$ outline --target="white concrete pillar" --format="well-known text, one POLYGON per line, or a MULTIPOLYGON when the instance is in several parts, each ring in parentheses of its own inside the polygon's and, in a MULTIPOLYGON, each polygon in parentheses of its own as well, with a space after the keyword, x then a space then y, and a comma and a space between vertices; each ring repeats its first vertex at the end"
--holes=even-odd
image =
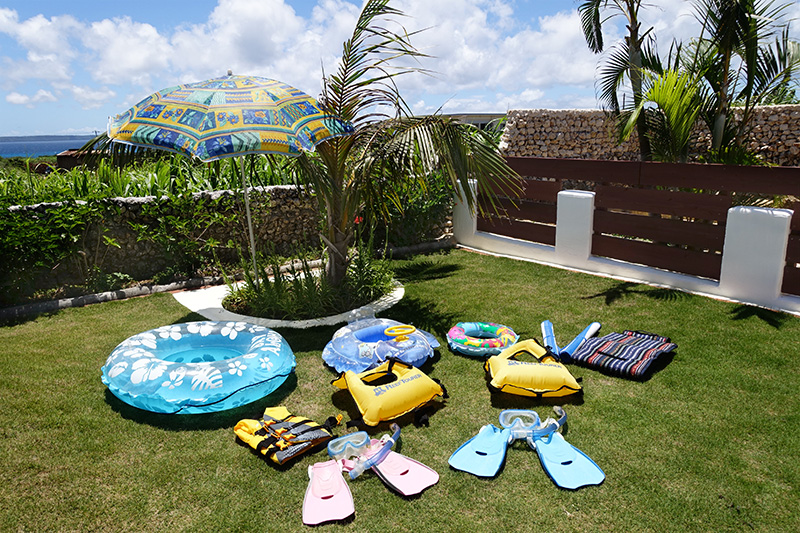
MULTIPOLYGON (((477 219, 475 209, 471 209, 466 202, 463 191, 459 185, 459 191, 462 197, 456 196, 453 208, 453 235, 457 242, 466 245, 470 245, 477 230, 477 219)), ((474 181, 470 181, 470 185, 472 189, 473 198, 476 198, 476 185, 474 181)))
POLYGON ((785 263, 785 258, 792 214, 792 210, 738 206, 729 209, 726 227, 719 288, 721 293, 731 298, 763 305, 774 305, 774 301, 779 297, 785 263))
POLYGON ((590 191, 564 190, 557 194, 557 218, 555 248, 556 261, 563 265, 579 268, 585 267, 591 253, 593 225, 595 193, 590 191))

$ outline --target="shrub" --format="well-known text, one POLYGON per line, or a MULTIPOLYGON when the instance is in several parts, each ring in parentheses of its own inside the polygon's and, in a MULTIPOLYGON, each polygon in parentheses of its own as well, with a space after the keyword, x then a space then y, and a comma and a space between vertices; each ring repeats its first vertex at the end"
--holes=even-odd
MULTIPOLYGON (((56 266, 75 255, 82 245, 89 225, 101 219, 111 210, 116 209, 113 205, 100 201, 84 202, 70 201, 51 207, 46 211, 32 211, 28 209, 0 209, 0 233, 3 237, 0 241, 0 271, 5 273, 0 282, 0 305, 14 305, 32 296, 40 286, 39 280, 51 274, 56 266)), ((84 262, 87 268, 96 266, 99 258, 91 257, 84 262)), ((88 277, 88 271, 83 276, 88 277)))
POLYGON ((223 300, 223 307, 231 311, 249 316, 289 320, 300 320, 334 315, 367 304, 388 293, 393 286, 392 273, 386 261, 375 259, 372 237, 367 242, 359 238, 342 285, 337 288, 329 284, 326 277, 312 267, 306 256, 289 263, 288 268, 281 269, 281 260, 273 254, 267 262, 268 268, 260 267, 257 281, 253 276, 245 259, 241 260, 245 278, 243 285, 235 285, 229 280, 230 295, 223 300))

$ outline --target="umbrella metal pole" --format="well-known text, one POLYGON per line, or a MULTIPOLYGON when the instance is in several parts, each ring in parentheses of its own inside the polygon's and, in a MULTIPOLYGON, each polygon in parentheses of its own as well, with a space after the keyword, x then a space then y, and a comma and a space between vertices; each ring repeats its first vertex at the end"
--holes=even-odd
POLYGON ((249 203, 248 187, 246 178, 246 174, 244 166, 244 156, 239 157, 240 162, 242 181, 244 192, 246 218, 248 227, 251 255, 254 272, 254 276, 256 287, 257 289, 259 285, 259 279, 256 261, 256 255, 254 234, 249 203))

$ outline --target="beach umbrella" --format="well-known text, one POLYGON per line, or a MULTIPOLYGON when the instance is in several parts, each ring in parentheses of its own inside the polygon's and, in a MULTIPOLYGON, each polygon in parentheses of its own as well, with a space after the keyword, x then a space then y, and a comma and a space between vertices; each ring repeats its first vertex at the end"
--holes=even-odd
POLYGON ((318 143, 353 132, 353 125, 324 112, 313 98, 299 90, 282 82, 262 77, 233 75, 229 70, 227 76, 198 82, 178 85, 161 90, 149 96, 125 112, 109 119, 107 134, 112 141, 149 148, 176 152, 207 162, 229 157, 239 157, 253 266, 256 270, 255 245, 243 157, 247 154, 278 154, 297 157, 303 150, 312 152, 318 143))

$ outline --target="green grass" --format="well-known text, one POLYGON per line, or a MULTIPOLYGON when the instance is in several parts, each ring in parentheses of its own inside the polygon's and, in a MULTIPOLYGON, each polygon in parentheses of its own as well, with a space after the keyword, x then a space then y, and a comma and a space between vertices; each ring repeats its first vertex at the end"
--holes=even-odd
MULTIPOLYGON (((438 470, 441 481, 416 499, 406 500, 392 493, 370 472, 350 483, 357 511, 352 523, 323 526, 322 530, 395 531, 598 531, 800 531, 800 412, 797 344, 800 322, 797 317, 671 291, 460 251, 392 263, 406 287, 406 298, 383 315, 432 331, 444 344, 446 331, 458 321, 499 321, 526 337, 540 338, 539 322, 550 318, 562 346, 594 319, 604 324, 600 334, 634 328, 670 336, 679 346, 673 358, 645 382, 634 382, 572 365, 569 370, 583 379, 584 398, 564 405, 570 419, 566 439, 592 457, 608 475, 604 485, 571 492, 558 489, 543 472, 535 453, 519 442, 509 450, 504 470, 493 480, 482 480, 447 467, 449 454, 507 407, 530 407, 547 417, 551 407, 528 398, 490 394, 480 360, 453 354, 445 346, 424 370, 444 383, 451 397, 430 418, 430 427, 416 428, 404 417, 400 451, 438 470)), ((130 335, 166 324, 196 319, 167 293, 63 311, 0 330, 0 461, 0 530, 269 531, 302 529, 301 510, 309 464, 327 459, 323 451, 302 458, 290 467, 278 468, 236 443, 232 429, 240 418, 258 418, 267 405, 280 404, 319 421, 340 411, 347 419, 359 416, 348 394, 329 385, 334 373, 322 365, 320 354, 336 327, 299 331, 281 330, 297 355, 297 376, 268 398, 231 411, 209 415, 168 416, 142 412, 116 400, 100 382, 100 368, 113 347, 130 335)), ((369 431, 378 435, 388 432, 387 423, 369 431)))

